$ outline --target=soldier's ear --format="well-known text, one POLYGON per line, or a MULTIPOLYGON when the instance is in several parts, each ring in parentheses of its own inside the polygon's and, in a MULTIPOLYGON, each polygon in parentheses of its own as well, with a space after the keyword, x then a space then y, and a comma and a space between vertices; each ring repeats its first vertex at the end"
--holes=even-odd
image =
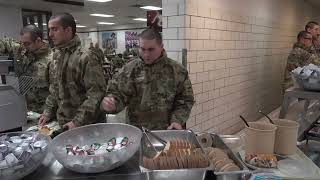
POLYGON ((73 28, 69 26, 64 29, 71 33, 73 32, 72 29, 73 28))
POLYGON ((38 38, 37 36, 36 41, 41 42, 42 40, 39 36, 38 38))

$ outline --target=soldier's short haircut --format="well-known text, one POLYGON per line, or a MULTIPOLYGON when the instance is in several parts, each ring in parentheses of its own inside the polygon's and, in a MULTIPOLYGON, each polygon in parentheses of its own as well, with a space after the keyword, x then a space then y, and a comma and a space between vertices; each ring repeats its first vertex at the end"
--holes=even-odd
POLYGON ((61 14, 56 14, 52 16, 51 16, 50 20, 56 19, 60 19, 59 20, 61 24, 64 28, 70 27, 72 28, 72 32, 74 36, 76 32, 76 23, 74 18, 71 14, 67 13, 59 13, 61 14))
POLYGON ((34 41, 39 37, 42 41, 43 37, 43 33, 42 30, 34 25, 28 25, 24 27, 21 30, 20 34, 21 36, 27 33, 29 33, 31 36, 31 40, 34 41))
POLYGON ((305 38, 307 38, 308 35, 312 36, 311 35, 309 32, 305 31, 301 31, 298 33, 297 40, 298 41, 300 41, 300 39, 305 38))
POLYGON ((312 29, 317 25, 319 25, 319 23, 314 21, 310 21, 306 24, 305 29, 305 31, 309 31, 307 30, 311 28, 312 29))
POLYGON ((144 30, 139 34, 139 38, 149 40, 153 40, 155 39, 158 44, 161 45, 163 41, 162 38, 161 34, 156 30, 152 28, 148 28, 144 30))

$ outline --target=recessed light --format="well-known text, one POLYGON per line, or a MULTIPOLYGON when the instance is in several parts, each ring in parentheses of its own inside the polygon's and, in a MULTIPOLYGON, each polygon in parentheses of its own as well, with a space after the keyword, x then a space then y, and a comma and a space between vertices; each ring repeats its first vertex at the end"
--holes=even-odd
POLYGON ((86 1, 97 2, 109 2, 113 0, 88 0, 86 1))
POLYGON ((114 15, 100 14, 90 14, 90 16, 94 16, 103 17, 114 17, 114 15))
POLYGON ((148 10, 161 10, 162 8, 161 7, 151 6, 144 6, 140 7, 140 8, 148 10))
MULTIPOLYGON (((34 25, 38 26, 38 24, 39 23, 35 22, 34 25)), ((47 26, 47 24, 45 23, 41 24, 44 26, 47 26)))
POLYGON ((85 28, 87 26, 81 25, 76 25, 77 28, 85 28))
POLYGON ((88 0, 86 1, 97 2, 109 2, 113 0, 88 0))
POLYGON ((146 22, 148 20, 145 18, 136 18, 132 20, 138 21, 142 21, 146 22))
POLYGON ((106 22, 97 22, 97 24, 104 25, 114 25, 116 23, 106 22))

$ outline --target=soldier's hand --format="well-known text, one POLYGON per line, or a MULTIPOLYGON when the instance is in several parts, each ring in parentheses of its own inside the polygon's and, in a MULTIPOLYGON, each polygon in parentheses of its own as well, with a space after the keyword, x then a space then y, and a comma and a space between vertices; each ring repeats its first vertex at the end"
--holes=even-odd
POLYGON ((65 126, 69 128, 67 129, 73 129, 77 127, 75 123, 72 121, 69 122, 64 125, 65 128, 65 126))
POLYGON ((48 117, 43 114, 42 114, 39 119, 38 123, 41 129, 50 119, 48 118, 50 117, 48 117))
POLYGON ((179 130, 183 129, 181 124, 179 123, 174 122, 172 123, 171 124, 167 129, 170 130, 174 129, 179 130))
POLYGON ((108 112, 112 112, 116 111, 116 107, 115 102, 117 101, 113 98, 115 97, 104 97, 103 102, 102 100, 101 105, 102 109, 108 112))

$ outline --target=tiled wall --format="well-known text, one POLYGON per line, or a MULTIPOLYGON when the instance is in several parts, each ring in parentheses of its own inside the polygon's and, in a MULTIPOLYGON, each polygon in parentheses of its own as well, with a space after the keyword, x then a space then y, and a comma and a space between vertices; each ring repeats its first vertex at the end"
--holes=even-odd
POLYGON ((163 34, 165 47, 169 56, 181 62, 182 57, 181 48, 188 49, 187 58, 189 74, 192 82, 195 95, 196 103, 192 111, 191 116, 187 123, 187 127, 199 131, 212 131, 224 134, 231 134, 237 132, 244 127, 239 117, 240 114, 252 121, 257 120, 260 116, 257 112, 260 108, 267 113, 278 107, 282 101, 281 86, 287 55, 296 39, 296 35, 303 25, 312 15, 312 9, 309 5, 297 0, 286 0, 288 3, 278 4, 284 8, 277 6, 278 0, 260 0, 271 7, 265 12, 257 11, 260 6, 251 0, 234 1, 230 0, 163 0, 163 34), (238 9, 236 3, 240 3, 239 6, 244 7, 238 9), (277 12, 272 11, 272 7, 276 7, 277 12))

